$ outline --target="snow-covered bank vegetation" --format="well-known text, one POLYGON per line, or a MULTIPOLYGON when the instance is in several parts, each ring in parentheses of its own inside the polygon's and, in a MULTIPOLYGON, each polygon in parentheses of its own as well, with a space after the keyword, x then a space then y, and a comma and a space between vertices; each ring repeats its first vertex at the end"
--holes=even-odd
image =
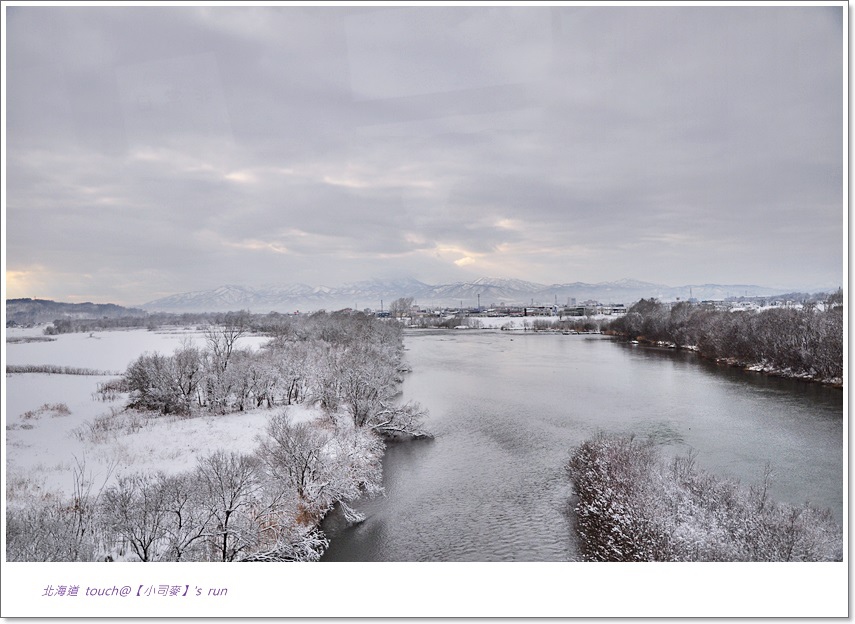
POLYGON ((512 331, 598 333, 603 325, 609 322, 601 316, 567 317, 475 316, 451 316, 447 317, 421 316, 405 319, 408 327, 423 329, 457 329, 461 328, 476 329, 498 329, 512 331))
POLYGON ((87 368, 52 365, 14 365, 6 364, 6 374, 34 373, 57 374, 100 376, 108 376, 115 373, 108 371, 103 371, 87 368))
MULTIPOLYGON (((145 328, 153 330, 171 327, 181 328, 198 327, 227 324, 237 315, 233 312, 207 313, 147 313, 141 310, 130 309, 126 314, 115 316, 75 317, 70 318, 55 316, 49 317, 51 321, 44 331, 47 337, 70 333, 85 333, 118 329, 132 329, 145 328)), ((247 320, 252 317, 243 315, 247 320)))
MULTIPOLYGON (((115 559, 151 561, 275 561, 319 559, 328 542, 316 526, 333 505, 340 505, 349 521, 361 519, 347 504, 363 495, 381 492, 381 462, 385 438, 427 436, 421 422, 424 412, 417 404, 400 404, 397 397, 403 347, 400 326, 358 314, 316 314, 309 317, 270 317, 266 330, 273 338, 256 350, 240 346, 248 330, 245 316, 233 315, 226 324, 205 330, 202 344, 186 338, 171 355, 150 351, 135 359, 120 378, 101 382, 95 395, 109 410, 64 433, 92 451, 115 447, 110 464, 96 475, 83 461, 66 467, 74 483, 62 493, 42 488, 15 465, 7 481, 7 559, 37 561, 115 559), (164 469, 147 461, 177 441, 175 456, 164 469)), ((40 444, 8 424, 16 452, 40 444)), ((44 403, 30 418, 66 416, 44 403)), ((20 375, 21 382, 35 375, 20 375)))
POLYGON ((842 291, 838 291, 821 306, 809 305, 798 308, 774 308, 757 311, 717 311, 684 302, 669 307, 653 299, 639 301, 623 316, 613 321, 607 329, 616 334, 643 342, 662 343, 694 349, 705 357, 764 372, 840 385, 843 378, 843 316, 842 291))
POLYGON ((667 465, 650 442, 602 435, 583 443, 573 451, 568 467, 578 498, 575 510, 581 553, 587 561, 841 561, 843 552, 842 530, 833 520, 830 512, 775 503, 768 496, 768 470, 761 485, 748 488, 736 481, 719 478, 695 467, 693 456, 677 457, 667 465))
POLYGON ((83 463, 74 467, 75 485, 71 498, 44 496, 18 497, 6 508, 7 559, 11 561, 81 561, 102 560, 179 561, 287 561, 319 559, 328 542, 316 526, 325 513, 338 502, 351 520, 361 519, 346 504, 364 494, 374 494, 382 490, 380 483, 383 444, 373 432, 343 423, 338 428, 294 421, 285 409, 271 416, 254 452, 218 450, 198 458, 194 468, 176 473, 134 471, 119 475, 112 485, 97 487, 83 463))
POLYGON ((318 405, 326 414, 346 413, 356 426, 369 428, 382 436, 422 437, 428 434, 421 427, 422 410, 416 403, 400 404, 396 401, 403 349, 402 330, 397 323, 378 320, 360 313, 348 314, 318 313, 308 317, 281 317, 280 322, 264 328, 275 337, 257 350, 237 348, 236 341, 248 332, 248 319, 238 315, 225 324, 205 331, 205 347, 200 348, 188 342, 180 346, 171 356, 144 354, 130 365, 120 381, 103 386, 103 392, 128 391, 131 407, 168 414, 218 413, 222 414, 256 408, 307 403, 318 405))

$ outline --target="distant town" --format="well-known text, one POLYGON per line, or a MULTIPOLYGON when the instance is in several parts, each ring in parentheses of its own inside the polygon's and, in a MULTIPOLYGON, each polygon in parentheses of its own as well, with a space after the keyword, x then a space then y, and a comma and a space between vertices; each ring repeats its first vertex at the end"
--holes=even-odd
MULTIPOLYGON (((604 303, 594 300, 577 301, 570 297, 564 304, 556 303, 549 305, 532 301, 530 305, 508 305, 492 303, 488 306, 466 306, 462 300, 458 307, 446 306, 441 307, 423 306, 413 302, 403 310, 391 309, 380 302, 380 309, 364 308, 361 312, 383 318, 402 316, 411 318, 430 317, 509 317, 595 317, 624 315, 635 301, 628 303, 604 303)), ((683 301, 713 311, 759 310, 772 307, 785 308, 801 307, 807 303, 821 303, 825 298, 825 294, 808 295, 801 293, 794 293, 780 297, 735 297, 716 300, 710 299, 702 300, 692 297, 683 301)), ((679 298, 672 302, 662 302, 669 308, 681 302, 679 298)), ((356 311, 352 308, 343 308, 344 313, 356 311)))
MULTIPOLYGON (((380 299, 376 307, 325 307, 269 312, 275 314, 308 314, 327 311, 345 313, 359 312, 381 318, 407 318, 413 322, 434 318, 520 318, 539 317, 562 318, 585 317, 601 319, 623 315, 638 299, 617 303, 588 299, 580 301, 570 296, 562 303, 555 298, 551 304, 533 299, 526 305, 491 302, 484 306, 477 295, 474 302, 460 300, 459 305, 423 305, 410 298, 400 298, 387 301, 380 299)), ((78 303, 65 303, 42 299, 6 299, 6 327, 24 327, 57 322, 88 319, 101 321, 116 320, 111 326, 124 326, 120 319, 137 319, 149 319, 153 321, 161 317, 193 317, 206 312, 223 314, 223 310, 200 310, 196 312, 166 312, 123 307, 114 304, 78 303)), ((700 300, 694 297, 661 303, 669 308, 682 302, 713 311, 761 310, 771 308, 797 308, 809 304, 822 305, 828 293, 789 293, 778 296, 734 297, 700 300)), ((236 306, 230 312, 236 312, 246 309, 236 306)))

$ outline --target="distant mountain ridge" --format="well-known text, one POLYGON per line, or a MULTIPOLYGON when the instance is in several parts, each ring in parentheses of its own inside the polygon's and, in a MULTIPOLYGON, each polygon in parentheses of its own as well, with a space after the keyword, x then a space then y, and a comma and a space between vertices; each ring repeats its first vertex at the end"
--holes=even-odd
POLYGON ((612 282, 589 283, 579 282, 547 285, 515 279, 485 278, 470 281, 431 285, 414 279, 380 280, 361 281, 334 288, 301 284, 255 288, 236 285, 226 285, 213 289, 176 294, 149 302, 141 306, 144 310, 172 312, 215 312, 243 309, 259 312, 354 308, 358 309, 387 307, 392 300, 403 297, 412 297, 416 303, 425 306, 476 306, 506 305, 567 303, 595 300, 605 303, 619 303, 630 304, 642 298, 654 297, 664 301, 684 300, 692 296, 700 300, 744 296, 774 296, 788 291, 753 285, 730 285, 708 284, 679 286, 675 287, 629 279, 612 282))

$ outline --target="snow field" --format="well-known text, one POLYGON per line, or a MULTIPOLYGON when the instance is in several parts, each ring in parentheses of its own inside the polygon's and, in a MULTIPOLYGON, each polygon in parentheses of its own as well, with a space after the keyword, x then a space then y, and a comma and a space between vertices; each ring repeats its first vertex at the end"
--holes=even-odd
MULTIPOLYGON (((70 496, 73 491, 75 469, 81 466, 94 491, 111 484, 124 473, 161 471, 171 474, 193 469, 198 458, 219 450, 249 452, 256 448, 258 435, 264 433, 268 418, 286 408, 253 410, 247 412, 186 418, 134 412, 121 413, 126 396, 105 402, 97 398, 98 384, 114 377, 24 373, 6 375, 4 381, 5 472, 8 504, 27 494, 70 496), (63 416, 52 410, 39 410, 46 405, 65 404, 71 413, 63 416), (34 416, 25 418, 26 412, 34 412, 34 416)), ((95 333, 97 340, 86 334, 64 334, 49 342, 7 344, 7 363, 12 364, 43 363, 124 371, 127 364, 143 353, 153 351, 170 354, 188 337, 201 346, 203 338, 200 332, 163 333, 132 330, 95 333)), ((320 411, 301 405, 287 407, 293 422, 309 421, 320 417, 320 411)), ((7 330, 7 336, 41 335, 41 330, 7 330)), ((266 338, 250 337, 239 340, 239 346, 263 344, 266 338)))

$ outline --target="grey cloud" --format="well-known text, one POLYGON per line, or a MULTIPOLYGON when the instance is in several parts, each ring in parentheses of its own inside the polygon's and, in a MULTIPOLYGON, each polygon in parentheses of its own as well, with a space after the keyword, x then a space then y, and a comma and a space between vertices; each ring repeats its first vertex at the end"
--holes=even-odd
POLYGON ((470 7, 9 7, 7 103, 8 196, 6 249, 9 271, 32 274, 54 298, 98 291, 138 303, 157 294, 234 283, 306 282, 331 284, 377 276, 404 276, 440 281, 487 273, 545 282, 636 277, 658 282, 830 283, 842 278, 842 27, 840 7, 470 7))
POLYGON ((548 70, 552 14, 548 11, 531 11, 521 7, 421 7, 408 9, 399 7, 369 11, 348 17, 346 24, 351 85, 356 99, 386 99, 446 92, 525 82, 541 77, 548 70))

